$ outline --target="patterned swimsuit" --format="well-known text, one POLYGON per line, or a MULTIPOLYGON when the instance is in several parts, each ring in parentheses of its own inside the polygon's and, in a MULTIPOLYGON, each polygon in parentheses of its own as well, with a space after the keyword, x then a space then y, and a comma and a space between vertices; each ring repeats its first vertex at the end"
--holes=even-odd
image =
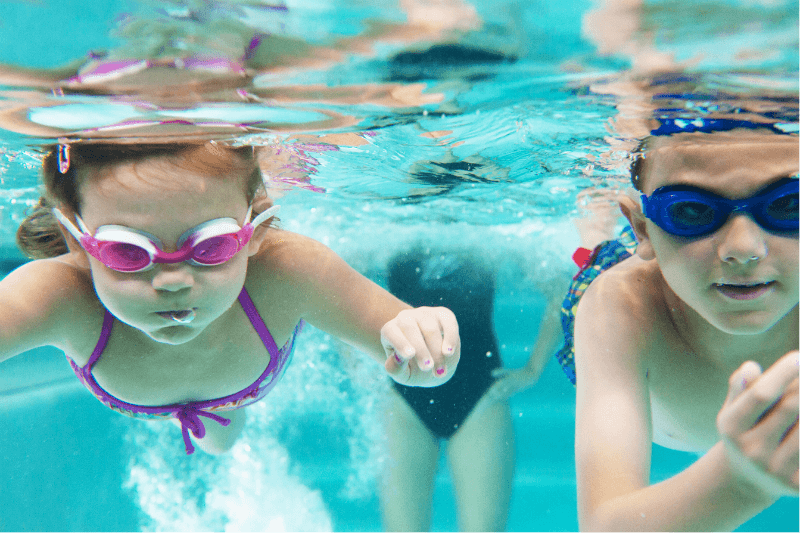
POLYGON ((574 324, 578 303, 591 282, 597 278, 601 273, 622 261, 632 256, 635 252, 637 243, 631 227, 625 227, 618 239, 605 241, 596 247, 573 280, 562 305, 562 325, 565 341, 564 345, 556 354, 557 359, 567 376, 574 385, 576 381, 574 354, 574 324))

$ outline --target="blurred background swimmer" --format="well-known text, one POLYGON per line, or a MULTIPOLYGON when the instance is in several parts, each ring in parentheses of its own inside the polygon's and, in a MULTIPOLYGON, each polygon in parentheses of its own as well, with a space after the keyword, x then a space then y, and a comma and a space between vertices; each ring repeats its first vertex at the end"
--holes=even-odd
POLYGON ((514 432, 508 399, 536 382, 559 339, 556 315, 550 310, 546 311, 537 342, 525 367, 504 370, 493 322, 495 289, 494 272, 479 259, 464 253, 416 248, 396 256, 389 262, 386 282, 391 293, 415 305, 448 305, 459 321, 463 361, 449 381, 435 390, 422 391, 396 384, 390 399, 386 424, 388 463, 384 475, 381 498, 384 527, 390 531, 423 531, 431 528, 434 482, 442 443, 446 443, 447 457, 455 491, 459 529, 465 531, 499 531, 505 529, 511 497, 515 462, 514 432))

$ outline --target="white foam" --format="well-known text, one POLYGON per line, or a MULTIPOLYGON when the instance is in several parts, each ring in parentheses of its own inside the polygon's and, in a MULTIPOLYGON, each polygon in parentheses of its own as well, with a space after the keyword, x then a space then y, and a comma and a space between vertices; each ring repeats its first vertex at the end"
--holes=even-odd
POLYGON ((380 416, 380 389, 386 385, 378 366, 363 355, 343 349, 339 342, 308 326, 299 337, 293 359, 282 380, 267 398, 247 408, 247 422, 241 436, 230 452, 219 456, 210 456, 198 449, 192 456, 186 456, 179 430, 172 424, 161 422, 133 423, 129 427, 127 440, 131 446, 130 475, 125 483, 142 512, 142 529, 157 531, 332 531, 335 523, 329 508, 331 500, 369 498, 374 494, 381 465, 383 431, 380 416), (315 429, 333 428, 328 435, 313 434, 315 429), (340 446, 331 445, 331 436, 340 436, 340 446), (340 351, 348 351, 344 359, 340 351))

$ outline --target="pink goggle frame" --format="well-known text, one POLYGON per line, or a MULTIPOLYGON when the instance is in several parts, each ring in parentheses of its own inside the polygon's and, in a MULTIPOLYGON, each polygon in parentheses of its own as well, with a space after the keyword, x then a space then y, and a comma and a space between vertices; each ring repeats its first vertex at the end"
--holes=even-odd
MULTIPOLYGON (((221 218, 207 221, 184 232, 179 238, 176 252, 164 252, 162 243, 159 239, 145 232, 119 225, 105 225, 97 228, 93 236, 77 213, 76 218, 80 230, 57 209, 53 209, 53 213, 59 221, 79 242, 88 253, 109 268, 121 272, 139 272, 151 268, 154 263, 179 263, 185 261, 196 266, 212 266, 221 264, 233 258, 249 241, 256 227, 276 214, 281 206, 273 206, 260 214, 251 222, 246 222, 242 228, 234 218, 221 218)), ((253 209, 251 205, 244 220, 249 220, 253 209)))

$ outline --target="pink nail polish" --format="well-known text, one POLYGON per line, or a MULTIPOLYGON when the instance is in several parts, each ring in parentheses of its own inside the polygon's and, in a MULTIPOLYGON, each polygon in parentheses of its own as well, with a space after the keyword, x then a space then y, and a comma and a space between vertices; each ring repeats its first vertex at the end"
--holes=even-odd
POLYGON ((396 361, 398 364, 402 364, 403 362, 401 358, 396 354, 398 353, 394 353, 394 357, 396 361))
POLYGON ((440 376, 442 376, 445 372, 446 371, 444 367, 436 369, 435 373, 440 376))

